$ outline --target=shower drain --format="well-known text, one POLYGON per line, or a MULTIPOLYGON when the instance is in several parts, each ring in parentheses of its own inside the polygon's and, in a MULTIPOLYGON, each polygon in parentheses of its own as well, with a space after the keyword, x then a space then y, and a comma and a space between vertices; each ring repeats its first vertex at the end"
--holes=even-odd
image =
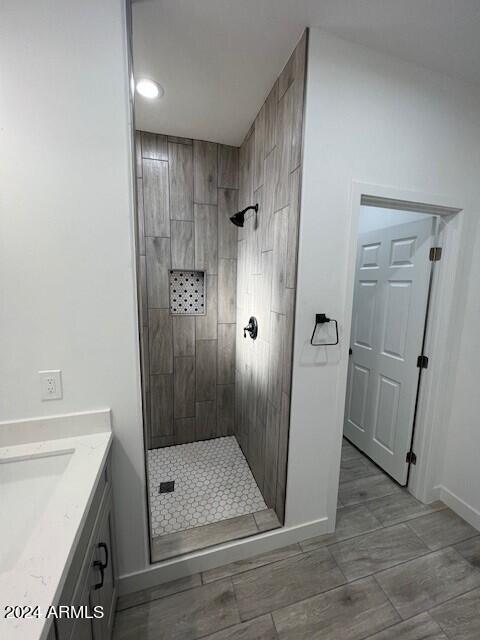
POLYGON ((160 494, 165 493, 169 493, 174 491, 174 486, 175 482, 176 481, 173 480, 169 481, 161 482, 159 486, 159 492, 160 494))

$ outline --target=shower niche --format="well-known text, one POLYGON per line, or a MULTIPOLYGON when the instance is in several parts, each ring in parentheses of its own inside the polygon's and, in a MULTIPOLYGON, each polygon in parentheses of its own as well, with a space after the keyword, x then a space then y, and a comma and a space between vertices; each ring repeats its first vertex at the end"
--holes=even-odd
POLYGON ((202 271, 180 270, 169 270, 169 279, 170 309, 171 315, 205 315, 206 311, 205 286, 205 273, 202 271))
POLYGON ((305 33, 267 98, 240 147, 142 130, 141 116, 136 119, 136 163, 137 185, 139 306, 145 445, 147 462, 152 562, 282 526, 285 513, 293 324, 296 275, 306 39, 305 33), (252 317, 258 321, 258 335, 248 329, 252 317))

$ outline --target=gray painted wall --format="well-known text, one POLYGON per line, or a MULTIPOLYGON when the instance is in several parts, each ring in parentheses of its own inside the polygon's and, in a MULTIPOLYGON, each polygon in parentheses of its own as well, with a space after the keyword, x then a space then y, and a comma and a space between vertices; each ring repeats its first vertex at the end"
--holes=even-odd
POLYGON ((275 509, 280 520, 284 518, 290 402, 291 366, 296 276, 303 126, 304 86, 307 34, 305 33, 267 98, 240 149, 240 179, 239 208, 259 202, 258 216, 249 211, 245 226, 238 233, 236 387, 235 433, 269 507, 275 509), (257 317, 259 327, 257 340, 244 339, 242 329, 252 314, 257 317))
POLYGON ((144 413, 148 449, 232 434, 234 429, 236 288, 237 246, 237 231, 227 218, 238 209, 238 149, 213 143, 136 131, 139 277, 144 413), (207 313, 203 316, 173 316, 169 309, 169 269, 193 269, 205 272, 207 313))

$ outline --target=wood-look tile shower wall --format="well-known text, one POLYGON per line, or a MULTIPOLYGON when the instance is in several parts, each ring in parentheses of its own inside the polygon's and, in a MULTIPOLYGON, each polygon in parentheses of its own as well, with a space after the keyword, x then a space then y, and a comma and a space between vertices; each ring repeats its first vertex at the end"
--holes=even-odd
POLYGON ((139 277, 142 367, 147 447, 154 448, 232 434, 234 427, 237 230, 227 218, 238 209, 238 148, 212 143, 138 131, 136 137, 137 173, 139 277), (169 269, 193 269, 206 272, 206 316, 173 316, 169 309, 169 269))
POLYGON ((240 149, 240 177, 239 208, 259 202, 258 216, 248 212, 244 228, 239 230, 238 241, 237 296, 236 402, 235 433, 269 507, 275 509, 280 520, 284 519, 289 421, 294 303, 295 297, 303 125, 304 87, 307 33, 305 33, 267 98, 240 149), (242 329, 252 314, 258 319, 258 339, 243 338, 242 329))

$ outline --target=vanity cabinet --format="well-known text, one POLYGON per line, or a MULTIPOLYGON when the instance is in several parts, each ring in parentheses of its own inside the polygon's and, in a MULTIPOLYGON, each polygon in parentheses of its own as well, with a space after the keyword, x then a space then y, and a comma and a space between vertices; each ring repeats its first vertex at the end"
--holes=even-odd
POLYGON ((78 611, 81 606, 88 616, 75 619, 60 618, 55 620, 55 640, 110 640, 112 634, 116 601, 116 587, 112 506, 112 494, 110 478, 110 460, 108 459, 102 473, 90 507, 85 518, 85 523, 75 551, 70 569, 58 605, 73 605, 78 611), (103 617, 95 617, 95 607, 103 607, 103 617))

